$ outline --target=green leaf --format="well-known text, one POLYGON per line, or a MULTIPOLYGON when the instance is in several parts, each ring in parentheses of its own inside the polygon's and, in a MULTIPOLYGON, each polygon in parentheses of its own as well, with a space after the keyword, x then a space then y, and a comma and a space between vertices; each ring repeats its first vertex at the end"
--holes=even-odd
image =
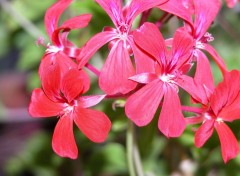
POLYGON ((122 145, 115 143, 109 143, 93 154, 88 165, 90 170, 92 173, 92 175, 96 175, 101 173, 104 174, 117 174, 126 173, 127 171, 127 163, 125 151, 124 147, 122 145))

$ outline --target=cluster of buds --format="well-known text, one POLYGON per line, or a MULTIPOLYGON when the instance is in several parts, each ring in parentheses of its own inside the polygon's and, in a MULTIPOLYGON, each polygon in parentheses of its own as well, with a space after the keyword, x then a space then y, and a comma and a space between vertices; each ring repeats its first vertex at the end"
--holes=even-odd
MULTIPOLYGON (((79 156, 73 133, 73 122, 77 125, 81 132, 93 142, 101 142, 105 141, 111 128, 111 122, 105 113, 91 108, 108 98, 122 98, 126 99, 125 108, 125 113, 128 119, 140 127, 148 125, 154 117, 159 108, 160 112, 158 123, 158 129, 168 138, 181 136, 187 125, 201 124, 195 134, 195 143, 196 147, 202 147, 216 129, 220 140, 222 155, 224 162, 236 157, 239 151, 238 142, 230 128, 225 124, 240 118, 240 70, 228 71, 223 60, 209 43, 214 39, 211 34, 207 32, 222 6, 221 0, 133 0, 123 6, 121 0, 95 0, 109 16, 115 27, 106 27, 100 32, 91 37, 81 49, 74 45, 67 37, 71 30, 87 27, 91 19, 92 14, 82 14, 67 20, 58 28, 58 23, 60 16, 73 0, 59 0, 47 10, 45 17, 45 25, 51 44, 44 45, 42 39, 38 42, 46 47, 46 51, 40 63, 39 71, 42 87, 34 89, 32 94, 29 112, 33 117, 49 117, 54 116, 59 118, 53 134, 52 146, 54 151, 60 156, 75 159, 79 156), (176 16, 184 23, 175 32, 172 38, 164 38, 160 30, 161 26, 172 16, 176 16), (109 52, 100 72, 88 62, 104 44, 109 44, 109 52), (99 88, 103 91, 103 95, 84 95, 90 89, 90 79, 85 69, 91 70, 98 78, 99 88), (219 68, 224 80, 215 87, 209 60, 209 55, 219 68), (153 7, 163 11, 164 15, 155 23, 146 21, 149 13, 153 7), (192 106, 183 106, 178 95, 180 87, 188 94, 191 99, 192 106), (141 14, 140 26, 133 28, 133 21, 141 14), (191 112, 196 114, 190 117, 185 117, 183 111, 191 112), (194 74, 188 73, 194 70, 194 74), (196 69, 192 69, 194 64, 196 69)), ((228 0, 228 4, 231 8, 237 2, 228 0)))

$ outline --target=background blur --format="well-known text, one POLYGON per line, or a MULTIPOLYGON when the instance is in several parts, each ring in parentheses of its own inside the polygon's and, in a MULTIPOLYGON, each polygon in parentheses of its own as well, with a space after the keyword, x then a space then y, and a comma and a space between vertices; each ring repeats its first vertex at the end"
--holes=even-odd
MULTIPOLYGON (((75 136, 79 150, 79 157, 76 161, 58 157, 51 149, 51 139, 57 118, 37 119, 31 118, 28 114, 27 110, 32 89, 40 86, 38 75, 38 67, 45 48, 35 44, 37 39, 41 36, 45 38, 45 43, 49 42, 45 32, 43 20, 46 9, 56 1, 52 0, 0 0, 0 176, 63 176, 67 175, 80 176, 128 176, 125 143, 125 135, 127 122, 122 109, 118 107, 115 112, 112 108, 112 101, 106 101, 97 107, 107 113, 113 123, 112 130, 106 142, 102 144, 94 144, 84 137, 77 128, 75 132, 75 136)), ((206 175, 211 176, 240 175, 240 156, 225 165, 222 161, 219 141, 216 134, 199 150, 194 145, 194 128, 190 126, 179 139, 167 139, 161 135, 157 128, 157 117, 151 124, 143 128, 137 128, 138 142, 145 172, 147 176, 183 175, 181 176, 206 175)), ((238 4, 235 8, 229 9, 224 6, 218 16, 209 32, 216 38, 212 44, 224 59, 229 69, 240 69, 240 7, 238 4)), ((93 13, 93 19, 87 28, 70 32, 70 38, 77 46, 81 46, 93 35, 101 31, 103 27, 112 25, 108 17, 100 7, 91 0, 75 0, 62 16, 61 20, 83 13, 93 13)), ((162 30, 164 36, 171 36, 179 23, 176 18, 172 18, 162 30)), ((107 47, 105 46, 96 54, 92 60, 96 67, 101 68, 102 60, 106 55, 107 47)), ((231 126, 236 136, 240 141, 240 121, 235 121, 231 126)), ((212 66, 216 84, 222 79, 220 72, 213 62, 212 66)), ((98 91, 96 78, 91 74, 93 87, 91 91, 95 93, 98 91)), ((163 13, 155 9, 152 13, 151 20, 157 19, 163 13)))

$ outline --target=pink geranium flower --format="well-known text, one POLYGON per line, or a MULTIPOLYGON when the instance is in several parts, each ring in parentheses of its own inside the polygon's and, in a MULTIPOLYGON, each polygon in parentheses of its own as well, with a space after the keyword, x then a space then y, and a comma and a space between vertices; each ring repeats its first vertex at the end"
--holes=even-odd
POLYGON ((75 123, 82 133, 84 133, 88 138, 94 142, 103 142, 106 138, 111 127, 111 123, 107 116, 102 112, 90 109, 89 108, 99 103, 106 95, 86 96, 80 96, 89 89, 89 79, 85 72, 74 68, 67 71, 65 73, 61 72, 59 64, 57 63, 46 68, 45 72, 42 75, 42 85, 43 89, 38 88, 33 91, 29 108, 30 115, 34 117, 42 117, 57 116, 59 119, 55 128, 52 141, 53 150, 59 155, 63 157, 68 157, 74 159, 76 159, 78 155, 78 150, 74 139, 73 130, 73 123, 75 123))
MULTIPOLYGON (((62 24, 63 25, 58 26, 59 19, 64 10, 69 6, 72 1, 73 0, 59 0, 48 9, 45 15, 45 19, 44 20, 47 33, 52 44, 47 44, 49 45, 45 46, 47 48, 45 54, 42 59, 39 70, 40 78, 45 68, 46 67, 55 63, 58 62, 62 70, 66 71, 70 68, 76 67, 76 64, 72 61, 70 57, 75 57, 80 53, 80 49, 76 48, 67 38, 68 33, 73 29, 82 28, 87 26, 91 18, 90 14, 79 15, 69 19, 62 24)), ((43 45, 44 45, 42 39, 37 42, 43 45)))
POLYGON ((203 103, 203 113, 195 117, 186 120, 192 123, 202 121, 202 124, 195 134, 195 145, 198 147, 202 147, 206 141, 210 138, 215 128, 220 140, 221 146, 222 156, 225 163, 229 160, 236 157, 239 151, 238 142, 231 130, 226 124, 225 122, 232 122, 232 121, 240 118, 240 106, 239 108, 240 100, 240 72, 235 70, 230 72, 225 73, 223 82, 218 85, 213 92, 209 97, 209 103, 203 103))
POLYGON ((190 59, 193 47, 193 40, 187 33, 177 31, 174 36, 172 47, 170 51, 168 51, 165 45, 164 40, 156 25, 149 23, 144 23, 144 25, 133 33, 134 40, 141 49, 150 54, 155 62, 155 72, 151 72, 141 73, 129 78, 139 83, 147 84, 128 98, 126 102, 125 109, 126 114, 133 122, 139 126, 145 126, 152 120, 156 111, 159 107, 163 96, 164 98, 158 123, 158 127, 163 134, 168 137, 177 137, 181 135, 186 125, 181 109, 181 103, 178 94, 178 86, 180 86, 195 96, 195 87, 193 79, 190 77, 185 75, 191 67, 190 59))
MULTIPOLYGON (((132 50, 134 50, 134 43, 132 39, 132 24, 137 15, 144 11, 149 9, 166 1, 167 0, 149 0, 145 1, 141 0, 132 0, 129 4, 122 8, 121 0, 95 0, 107 13, 110 17, 114 24, 116 28, 106 27, 104 31, 92 37, 87 43, 78 59, 80 63, 80 67, 84 66, 89 60, 97 50, 105 44, 111 41, 110 46, 110 52, 101 71, 99 79, 99 85, 102 90, 108 94, 116 94, 118 93, 125 94, 134 89, 136 83, 127 79, 135 74, 135 70, 131 61, 130 56, 132 54, 132 50)), ((133 51, 134 55, 136 51, 133 51)))
POLYGON ((207 31, 219 12, 222 3, 218 0, 205 1, 203 0, 170 0, 165 4, 158 6, 161 9, 178 16, 184 20, 185 24, 182 30, 187 31, 193 37, 194 41, 195 50, 193 50, 194 54, 193 60, 196 60, 197 64, 195 76, 194 77, 195 81, 201 84, 210 89, 214 88, 212 74, 210 64, 206 56, 203 51, 207 51, 213 58, 219 67, 222 72, 223 73, 227 71, 226 66, 223 60, 217 53, 214 48, 210 45, 208 43, 214 40, 211 34, 207 32, 207 31))

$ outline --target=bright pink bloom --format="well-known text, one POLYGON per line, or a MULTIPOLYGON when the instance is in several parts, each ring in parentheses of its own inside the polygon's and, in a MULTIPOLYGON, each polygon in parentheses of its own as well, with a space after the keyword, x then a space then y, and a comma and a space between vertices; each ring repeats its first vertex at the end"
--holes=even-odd
POLYGON ((213 79, 210 64, 208 59, 202 50, 207 51, 213 58, 223 73, 227 70, 223 60, 217 53, 214 48, 210 45, 208 43, 214 40, 211 34, 207 32, 208 29, 212 23, 220 9, 221 5, 220 0, 203 1, 205 0, 181 0, 179 1, 175 0, 171 0, 164 4, 158 7, 168 12, 176 15, 182 18, 185 22, 185 26, 182 30, 188 31, 193 38, 195 47, 193 60, 197 60, 197 67, 195 75, 195 81, 209 88, 213 88, 214 87, 213 83, 213 79), (178 4, 176 7, 176 3, 178 4))
POLYGON ((156 25, 150 23, 146 23, 138 30, 134 31, 133 36, 134 36, 134 40, 138 46, 153 57, 155 61, 155 72, 150 72, 142 73, 129 78, 140 83, 147 84, 128 98, 125 107, 126 115, 135 123, 139 126, 145 126, 152 120, 156 111, 159 107, 163 96, 164 98, 158 123, 158 127, 163 134, 168 137, 177 137, 181 135, 186 126, 184 117, 181 111, 181 103, 178 94, 178 85, 195 95, 195 86, 192 78, 185 75, 191 67, 190 59, 193 47, 193 40, 187 33, 177 31, 174 36, 172 47, 170 51, 168 51, 165 45, 164 40, 156 25))
POLYGON ((89 79, 85 72, 75 69, 71 69, 62 74, 60 67, 57 63, 46 68, 44 73, 42 75, 42 85, 43 89, 38 88, 33 91, 29 108, 30 115, 34 117, 41 117, 58 116, 59 120, 55 128, 52 141, 53 150, 59 155, 63 157, 68 157, 74 159, 76 159, 78 155, 78 150, 74 139, 73 130, 73 122, 77 125, 81 132, 85 134, 88 138, 94 142, 103 142, 106 138, 111 127, 111 123, 107 116, 102 112, 95 110, 89 109, 89 107, 96 105, 105 97, 105 95, 87 96, 80 96, 88 90, 90 84, 89 79))
POLYGON ((134 89, 137 83, 127 79, 135 74, 135 70, 131 61, 130 56, 133 50, 135 56, 134 46, 135 48, 132 38, 131 29, 133 20, 142 12, 162 3, 167 0, 149 0, 145 1, 141 0, 133 0, 126 6, 122 8, 121 0, 95 0, 107 13, 110 17, 114 24, 116 28, 106 27, 104 31, 92 37, 87 43, 78 59, 80 63, 80 67, 83 67, 89 60, 97 50, 105 44, 111 41, 110 45, 110 52, 102 69, 99 79, 99 85, 102 90, 108 94, 115 94, 120 93, 125 94, 134 89))
MULTIPOLYGON (((46 52, 42 59, 41 64, 39 70, 40 78, 45 68, 46 67, 55 63, 58 62, 62 70, 66 71, 70 68, 72 68, 76 67, 76 64, 72 61, 70 57, 75 57, 80 53, 80 49, 76 48, 67 38, 67 36, 70 31, 71 30, 84 27, 87 26, 91 18, 91 14, 80 15, 67 20, 59 27, 58 26, 59 19, 64 10, 69 6, 72 1, 73 0, 59 0, 48 9, 45 15, 45 27, 50 40, 51 40, 52 44, 52 45, 48 44, 46 52)), ((39 41, 40 44, 44 45, 43 41, 39 41)))
MULTIPOLYGON (((236 157, 239 151, 238 141, 236 139, 234 135, 228 126, 223 122, 230 122, 240 118, 240 106, 239 108, 240 100, 240 71, 233 71, 231 72, 227 72, 225 73, 223 82, 218 85, 213 92, 209 97, 209 103, 203 103, 203 113, 196 117, 191 119, 192 123, 195 118, 198 122, 200 118, 203 122, 199 129, 197 131, 195 135, 195 145, 198 147, 202 147, 206 141, 210 138, 215 128, 220 140, 223 159, 225 163, 229 160, 236 157)), ((190 119, 185 119, 188 121, 190 119)))

